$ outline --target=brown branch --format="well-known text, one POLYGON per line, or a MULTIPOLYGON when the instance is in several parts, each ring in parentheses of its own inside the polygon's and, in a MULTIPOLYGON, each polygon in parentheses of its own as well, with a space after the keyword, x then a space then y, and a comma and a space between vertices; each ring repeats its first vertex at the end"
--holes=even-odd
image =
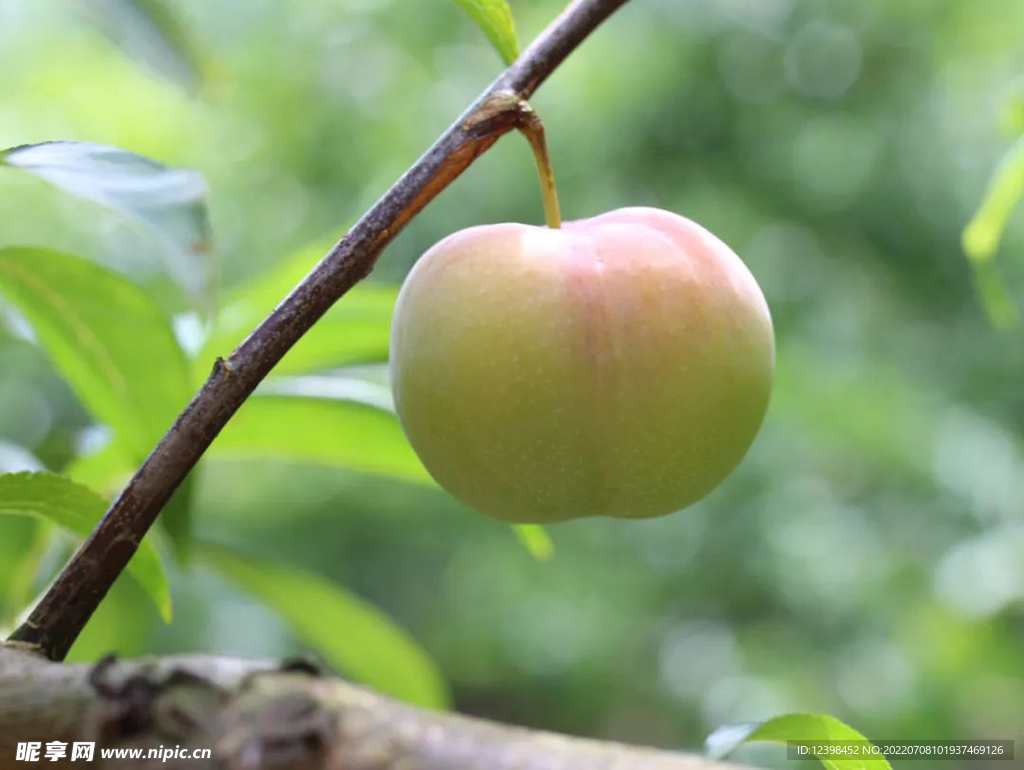
POLYGON ((414 708, 299 664, 277 667, 262 662, 213 657, 157 658, 123 662, 104 661, 95 666, 55 664, 23 650, 0 647, 0 770, 19 770, 25 763, 16 761, 17 743, 64 741, 70 750, 73 741, 96 742, 95 760, 100 761, 100 749, 174 747, 211 751, 210 759, 117 759, 108 763, 122 770, 160 767, 164 770, 277 770, 305 768, 324 770, 664 770, 740 770, 737 766, 720 764, 694 756, 509 727, 487 721, 414 708))
POLYGON ((369 273, 382 250, 406 224, 502 135, 522 121, 521 100, 526 99, 600 23, 628 0, 575 0, 345 235, 299 285, 282 302, 225 361, 218 360, 209 378, 140 468, 26 620, 9 638, 32 645, 52 660, 62 660, 168 500, 228 421, 287 351, 350 288, 369 273))

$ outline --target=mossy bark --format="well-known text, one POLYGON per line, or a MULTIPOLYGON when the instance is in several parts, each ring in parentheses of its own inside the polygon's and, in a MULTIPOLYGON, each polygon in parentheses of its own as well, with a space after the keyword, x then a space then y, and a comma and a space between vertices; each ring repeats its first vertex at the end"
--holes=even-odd
MULTIPOLYGON (((136 768, 274 770, 284 769, 369 770, 726 770, 731 766, 693 756, 540 732, 411 707, 319 671, 304 661, 274 665, 264 662, 205 656, 156 658, 122 661, 106 660, 94 665, 57 664, 16 645, 0 646, 0 770, 24 770, 27 764, 15 760, 18 742, 67 742, 90 741, 98 744, 93 763, 128 770, 136 768), (101 760, 99 748, 157 748, 210 749, 210 758, 153 758, 101 760)), ((46 765, 77 767, 84 763, 66 758, 46 765)))

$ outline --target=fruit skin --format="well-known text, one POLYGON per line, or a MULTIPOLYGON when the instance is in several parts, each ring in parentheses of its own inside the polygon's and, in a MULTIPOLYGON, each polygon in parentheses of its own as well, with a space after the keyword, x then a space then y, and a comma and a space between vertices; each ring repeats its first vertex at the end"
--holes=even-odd
POLYGON ((451 494, 479 512, 507 521, 543 523, 584 516, 649 517, 671 513, 705 496, 737 466, 756 435, 767 409, 774 373, 774 341, 769 310, 756 281, 738 257, 709 231, 678 215, 654 208, 625 208, 553 229, 513 223, 471 227, 441 240, 417 262, 400 291, 392 327, 391 376, 396 409, 408 439, 433 478, 451 494))

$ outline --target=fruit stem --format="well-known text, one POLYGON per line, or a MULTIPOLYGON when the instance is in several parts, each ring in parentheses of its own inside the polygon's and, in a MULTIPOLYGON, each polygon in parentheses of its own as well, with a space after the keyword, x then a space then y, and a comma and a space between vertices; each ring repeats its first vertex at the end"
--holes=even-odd
POLYGON ((559 229, 562 223, 554 173, 547 146, 543 122, 526 101, 520 101, 520 120, 517 127, 530 143, 535 159, 539 176, 546 221, 549 228, 559 229))

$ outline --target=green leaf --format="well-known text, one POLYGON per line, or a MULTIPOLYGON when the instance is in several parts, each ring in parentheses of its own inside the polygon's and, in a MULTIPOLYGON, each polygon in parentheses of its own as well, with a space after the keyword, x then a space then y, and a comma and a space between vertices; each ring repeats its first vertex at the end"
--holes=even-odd
POLYGON ((45 249, 13 247, 0 250, 0 292, 28 321, 52 361, 93 416, 113 429, 117 440, 134 459, 140 460, 148 455, 190 396, 187 363, 165 316, 147 294, 127 280, 83 259, 45 249))
MULTIPOLYGON (((275 375, 300 374, 357 362, 387 361, 391 317, 398 290, 397 286, 362 282, 353 288, 321 318, 283 358, 275 368, 275 375)), ((196 380, 203 381, 218 356, 225 357, 266 317, 328 251, 335 238, 305 247, 276 266, 264 275, 228 293, 218 314, 214 330, 196 359, 196 380)))
POLYGON ((91 488, 106 497, 112 498, 124 487, 131 477, 138 463, 126 455, 123 446, 113 441, 97 451, 74 458, 63 471, 64 475, 79 483, 91 488))
MULTIPOLYGON (((429 485, 435 484, 412 450, 394 417, 390 390, 382 384, 357 377, 335 376, 306 376, 270 379, 247 403, 211 447, 211 455, 235 459, 275 458, 342 467, 429 485)), ((539 525, 513 525, 513 533, 530 555, 539 562, 548 562, 554 556, 554 545, 547 531, 539 525)))
POLYGON ((180 84, 190 91, 195 91, 201 83, 201 67, 198 55, 188 31, 174 9, 162 0, 74 0, 74 7, 87 15, 90 21, 113 42, 156 74, 180 84))
POLYGON ((208 250, 210 237, 205 198, 207 190, 203 177, 196 171, 169 168, 146 157, 118 148, 84 142, 59 141, 16 147, 0 152, 0 163, 35 175, 68 194, 94 202, 115 212, 147 234, 160 246, 171 275, 192 294, 198 296, 204 292, 207 262, 199 257, 208 250))
POLYGON ((331 466, 389 476, 407 481, 433 485, 432 481, 406 440, 397 419, 391 414, 377 407, 345 400, 256 394, 247 401, 211 446, 208 456, 232 459, 282 459, 331 466))
POLYGON ((276 377, 269 380, 259 388, 258 394, 302 397, 315 399, 343 401, 371 407, 394 414, 393 396, 390 389, 386 383, 376 382, 357 376, 347 376, 342 369, 339 373, 319 375, 310 375, 299 377, 276 377))
POLYGON ((164 507, 159 517, 158 521, 163 531, 167 534, 174 549, 175 555, 180 563, 187 563, 190 558, 193 532, 193 510, 192 505, 195 474, 189 474, 175 490, 164 507))
MULTIPOLYGON (((83 537, 89 535, 108 507, 106 501, 95 492, 70 480, 52 473, 40 472, 21 473, 0 475, 0 514, 33 516, 53 523, 83 537)), ((165 621, 171 622, 171 600, 170 591, 158 552, 148 540, 144 540, 128 565, 127 571, 149 595, 165 621)))
POLYGON ((325 578, 291 566, 257 560, 217 546, 202 544, 197 549, 197 555, 216 572, 260 600, 281 615, 301 637, 342 673, 410 703, 431 708, 445 708, 449 700, 445 683, 435 663, 413 639, 375 607, 325 578))
POLYGON ((995 329, 1003 331, 1016 327, 1020 319, 1019 312, 998 270, 998 266, 990 261, 972 263, 977 294, 990 324, 995 329))
POLYGON ((1004 108, 1001 123, 1002 126, 1007 133, 1024 135, 1024 89, 1019 93, 1014 95, 1008 99, 1004 108))
POLYGON ((992 259, 997 250, 1011 213, 1024 194, 1024 135, 1009 150, 995 171, 979 209, 962 232, 962 245, 967 255, 973 262, 982 263, 992 259))
POLYGON ((6 597, 0 597, 0 624, 12 626, 16 624, 16 618, 31 601, 36 591, 36 582, 39 577, 42 562, 53 542, 54 526, 48 521, 33 521, 33 536, 25 549, 19 552, 5 589, 6 597))
POLYGON ((519 50, 513 15, 506 0, 455 0, 455 2, 471 15, 507 64, 511 64, 519 56, 519 50))
MULTIPOLYGON (((706 754, 713 759, 722 759, 743 743, 758 742, 771 742, 784 744, 788 741, 868 741, 863 735, 834 717, 818 714, 790 714, 762 722, 726 726, 718 729, 707 738, 705 746, 706 754)), ((822 765, 830 770, 892 770, 889 762, 885 758, 875 759, 854 758, 850 759, 820 758, 822 765)))
POLYGON ((548 532, 541 525, 531 525, 521 524, 512 526, 514 534, 527 551, 539 562, 547 562, 554 556, 554 544, 548 532))

